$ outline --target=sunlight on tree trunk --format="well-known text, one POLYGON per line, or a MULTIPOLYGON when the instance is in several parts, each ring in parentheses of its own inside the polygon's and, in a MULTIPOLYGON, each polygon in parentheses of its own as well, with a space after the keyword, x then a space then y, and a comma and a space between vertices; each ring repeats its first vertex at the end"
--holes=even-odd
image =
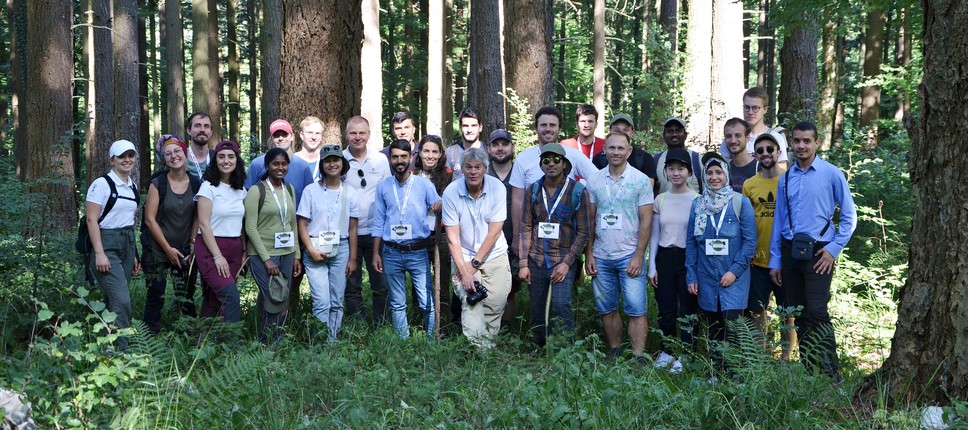
POLYGON ((790 122, 792 124, 799 121, 814 120, 815 114, 815 102, 818 90, 817 73, 817 43, 816 24, 811 17, 803 16, 802 25, 793 28, 785 38, 781 52, 781 77, 779 101, 778 123, 790 122))
POLYGON ((239 63, 236 8, 238 0, 227 0, 226 5, 227 38, 226 42, 228 55, 227 60, 227 71, 226 75, 228 83, 228 138, 232 140, 240 141, 240 98, 239 79, 240 67, 239 63))
POLYGON ((817 113, 817 126, 820 133, 821 147, 825 151, 832 146, 834 131, 834 123, 836 112, 836 104, 841 78, 839 68, 838 47, 838 29, 839 25, 837 21, 829 21, 824 24, 822 35, 823 83, 817 113))
POLYGON ((710 135, 707 148, 717 148, 723 136, 723 126, 728 119, 734 117, 743 118, 742 97, 745 90, 742 23, 743 19, 743 4, 732 0, 712 0, 712 35, 710 81, 710 135))
MULTIPOLYGON (((363 32, 363 41, 361 51, 362 91, 361 98, 361 115, 369 121, 371 131, 382 130, 383 109, 383 74, 381 53, 380 24, 380 6, 378 0, 362 0, 361 5, 363 32)), ((372 150, 381 150, 384 146, 382 136, 380 132, 371 132, 367 146, 372 150)))
POLYGON ((428 52, 427 79, 428 87, 427 122, 426 129, 428 134, 440 135, 443 127, 444 114, 443 107, 443 97, 445 69, 444 58, 446 54, 444 50, 444 31, 445 23, 444 0, 430 0, 428 6, 428 52))
POLYGON ((193 15, 192 19, 193 31, 193 84, 192 99, 193 111, 205 111, 211 116, 212 124, 212 136, 210 140, 210 147, 222 139, 223 134, 221 130, 221 109, 219 103, 218 60, 217 27, 210 24, 213 17, 217 18, 217 9, 210 10, 211 0, 192 0, 193 15))
POLYGON ((94 118, 95 140, 95 145, 86 146, 86 160, 87 172, 86 185, 109 169, 108 151, 110 146, 117 136, 116 131, 115 101, 114 96, 115 82, 111 8, 111 0, 93 0, 94 18, 94 44, 95 66, 94 77, 95 88, 102 91, 95 91, 95 105, 97 111, 94 118))
MULTIPOLYGON (((882 62, 885 27, 885 15, 883 10, 875 10, 868 12, 866 20, 867 27, 865 33, 865 48, 863 60, 863 71, 864 79, 876 78, 880 73, 880 67, 882 62)), ((876 121, 879 117, 880 109, 880 99, 881 91, 879 86, 875 85, 862 87, 862 101, 859 116, 860 120, 859 127, 868 127, 866 146, 871 148, 876 147, 878 139, 876 121)))
POLYGON ((165 37, 165 57, 167 66, 164 73, 167 78, 167 91, 168 101, 165 107, 168 113, 167 129, 163 132, 177 134, 186 139, 184 121, 187 116, 185 110, 185 76, 184 63, 183 32, 180 4, 180 0, 162 0, 166 5, 165 13, 167 29, 165 37))
POLYGON ((529 1, 525 0, 511 0, 506 3, 505 27, 506 46, 507 87, 514 89, 519 96, 528 101, 531 108, 531 114, 541 107, 552 103, 552 61, 551 57, 552 7, 550 0, 529 1))
POLYGON ((505 99, 499 94, 504 92, 500 28, 496 31, 494 24, 501 22, 500 2, 496 0, 479 0, 472 3, 469 24, 470 45, 469 74, 467 78, 468 98, 467 105, 478 109, 481 115, 484 130, 492 130, 506 126, 505 99))
POLYGON ((689 15, 686 45, 686 70, 683 94, 684 104, 682 113, 687 121, 687 130, 688 134, 687 145, 696 148, 703 148, 710 143, 710 126, 711 108, 710 104, 711 84, 712 14, 712 5, 708 2, 694 2, 689 4, 689 15))
MULTIPOLYGON (((267 133, 271 122, 281 117, 279 104, 280 96, 280 75, 281 63, 280 54, 282 41, 283 21, 282 0, 264 0, 264 4, 262 24, 262 30, 260 34, 261 44, 261 73, 260 87, 262 92, 261 109, 262 115, 261 130, 267 133)), ((299 122, 294 117, 291 122, 299 122)))
POLYGON ((594 22, 593 45, 594 64, 593 75, 593 104, 595 108, 599 113, 596 128, 595 134, 600 136, 604 135, 606 111, 605 110, 605 51, 606 47, 605 36, 605 0, 594 0, 594 22))

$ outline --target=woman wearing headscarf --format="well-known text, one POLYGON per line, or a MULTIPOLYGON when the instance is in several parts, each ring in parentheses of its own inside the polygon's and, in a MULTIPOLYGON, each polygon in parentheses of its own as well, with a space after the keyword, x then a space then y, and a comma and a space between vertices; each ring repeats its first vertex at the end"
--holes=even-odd
MULTIPOLYGON (((729 186, 728 162, 718 154, 711 152, 702 157, 704 185, 703 192, 693 203, 688 223, 686 255, 686 280, 689 292, 698 295, 699 307, 703 312, 708 328, 708 336, 710 340, 724 341, 727 337, 727 322, 736 320, 743 312, 747 305, 750 278, 749 263, 755 252, 756 242, 755 220, 751 202, 729 186)), ((714 354, 719 365, 722 366, 720 355, 714 354)))

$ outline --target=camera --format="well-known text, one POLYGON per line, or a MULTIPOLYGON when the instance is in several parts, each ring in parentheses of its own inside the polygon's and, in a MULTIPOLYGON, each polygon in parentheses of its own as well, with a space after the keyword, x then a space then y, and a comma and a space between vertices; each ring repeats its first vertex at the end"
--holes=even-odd
POLYGON ((477 281, 475 281, 475 292, 472 293, 466 296, 466 301, 469 306, 473 306, 488 297, 488 290, 482 285, 477 281))

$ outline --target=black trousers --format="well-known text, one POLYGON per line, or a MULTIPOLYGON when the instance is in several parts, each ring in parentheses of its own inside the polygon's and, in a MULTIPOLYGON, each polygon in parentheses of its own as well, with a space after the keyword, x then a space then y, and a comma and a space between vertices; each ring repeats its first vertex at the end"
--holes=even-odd
POLYGON ((384 275, 375 270, 372 259, 373 251, 373 237, 369 235, 358 235, 356 260, 357 270, 348 278, 344 297, 345 305, 345 316, 366 319, 366 311, 363 301, 362 276, 363 262, 365 258, 372 295, 373 318, 376 325, 382 325, 390 321, 389 293, 384 275))
MULTIPOLYGON (((781 270, 783 286, 787 293, 787 306, 802 306, 802 310, 795 319, 796 330, 799 341, 799 349, 803 363, 810 368, 819 368, 833 377, 840 375, 839 360, 834 330, 828 309, 828 305, 831 295, 831 285, 833 277, 833 270, 827 274, 818 274, 813 267, 820 259, 816 255, 809 261, 794 260, 791 256, 791 242, 784 239, 781 244, 781 270)), ((818 242, 814 249, 814 253, 826 245, 826 242, 818 242)))
POLYGON ((150 264, 145 264, 144 270, 146 275, 147 288, 143 320, 151 333, 158 333, 161 329, 161 321, 164 304, 164 294, 167 287, 167 280, 169 273, 172 278, 172 284, 175 295, 175 300, 173 304, 173 310, 190 317, 194 318, 197 314, 194 298, 196 289, 197 267, 189 273, 188 268, 178 269, 166 261, 150 264))
POLYGON ((688 292, 686 280, 685 249, 672 247, 668 248, 660 247, 656 255, 656 269, 659 286, 653 290, 658 308, 658 323, 664 337, 661 348, 665 352, 671 355, 675 355, 671 340, 676 336, 678 317, 691 317, 691 323, 681 325, 678 335, 681 341, 687 347, 693 346, 698 321, 695 317, 698 310, 698 297, 688 292))

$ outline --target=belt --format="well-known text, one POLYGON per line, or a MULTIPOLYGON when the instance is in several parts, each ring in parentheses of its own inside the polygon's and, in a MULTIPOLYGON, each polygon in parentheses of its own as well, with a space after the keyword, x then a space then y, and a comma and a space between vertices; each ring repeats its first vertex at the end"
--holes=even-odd
POLYGON ((410 244, 399 244, 394 242, 386 241, 383 242, 384 245, 397 250, 404 251, 415 251, 425 249, 436 244, 436 239, 432 236, 421 240, 410 244))

